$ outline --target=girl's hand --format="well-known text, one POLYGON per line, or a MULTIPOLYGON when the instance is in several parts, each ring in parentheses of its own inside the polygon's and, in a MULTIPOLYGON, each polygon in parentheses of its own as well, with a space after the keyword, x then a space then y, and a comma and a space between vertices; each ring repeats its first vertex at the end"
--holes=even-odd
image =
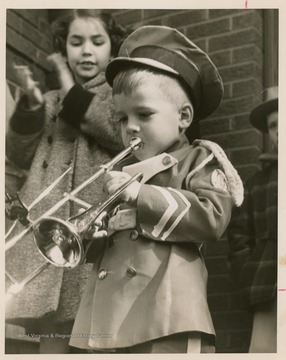
POLYGON ((35 110, 41 106, 43 104, 44 100, 41 91, 38 86, 39 84, 38 82, 34 81, 32 77, 32 73, 28 66, 22 65, 15 65, 14 63, 14 68, 19 85, 21 86, 25 94, 27 95, 29 103, 29 109, 31 110, 35 110))
POLYGON ((70 89, 74 86, 75 82, 72 74, 68 66, 64 57, 59 53, 54 53, 50 55, 47 58, 51 63, 57 72, 62 89, 65 95, 66 94, 67 94, 70 89))
MULTIPOLYGON (((131 178, 132 177, 128 174, 124 172, 116 171, 110 171, 105 175, 104 180, 104 188, 107 193, 110 194, 114 193, 118 188, 131 178)), ((134 181, 122 192, 121 197, 122 200, 131 204, 136 204, 139 192, 141 185, 138 181, 134 181)))

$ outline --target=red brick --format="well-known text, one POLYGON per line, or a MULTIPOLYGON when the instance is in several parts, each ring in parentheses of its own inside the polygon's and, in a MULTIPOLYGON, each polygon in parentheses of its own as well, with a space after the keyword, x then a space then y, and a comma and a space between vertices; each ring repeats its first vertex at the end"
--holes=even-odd
POLYGON ((143 18, 145 19, 149 19, 161 17, 161 18, 167 15, 174 15, 181 16, 185 11, 186 10, 166 9, 144 9, 143 12, 143 18))
POLYGON ((230 131, 231 130, 233 131, 240 130, 252 129, 253 127, 250 122, 249 119, 250 112, 248 112, 248 113, 240 115, 234 116, 234 118, 232 118, 230 123, 231 125, 230 131))
POLYGON ((139 21, 142 21, 142 10, 138 10, 133 9, 135 10, 127 10, 118 14, 117 14, 114 16, 116 20, 119 24, 126 25, 134 24, 135 23, 139 21))
POLYGON ((247 45, 239 48, 233 49, 232 50, 232 63, 234 64, 249 61, 254 61, 261 66, 262 66, 263 60, 263 54, 261 48, 260 48, 255 44, 251 44, 253 45, 247 45))
POLYGON ((219 71, 222 78, 225 83, 228 82, 233 81, 250 78, 259 78, 262 74, 262 69, 254 62, 249 62, 247 63, 246 63, 234 65, 223 67, 220 68, 219 71))
POLYGON ((248 113, 253 109, 254 105, 254 101, 253 97, 247 96, 248 97, 232 98, 224 100, 217 110, 215 111, 214 116, 217 118, 233 115, 235 115, 239 113, 243 113, 247 112, 248 113))
POLYGON ((233 148, 236 148, 250 146, 255 146, 259 148, 261 144, 261 138, 260 134, 258 134, 256 130, 252 129, 248 130, 247 130, 234 133, 227 133, 213 136, 209 135, 208 139, 212 140, 214 136, 215 137, 216 141, 223 149, 227 149, 229 150, 233 148))
POLYGON ((16 12, 8 9, 7 12, 7 25, 15 30, 17 30, 21 29, 22 19, 16 12))
POLYGON ((232 89, 232 84, 230 83, 225 83, 224 86, 223 100, 227 100, 228 99, 233 98, 232 89))
POLYGON ((46 9, 15 9, 10 11, 14 11, 17 13, 24 19, 25 19, 36 26, 37 26, 38 22, 38 19, 41 17, 48 19, 48 10, 46 9))
POLYGON ((146 20, 140 24, 144 25, 156 25, 160 26, 163 25, 163 21, 161 17, 157 18, 153 18, 148 20, 146 20))
POLYGON ((33 73, 33 78, 38 81, 39 81, 39 86, 44 93, 46 88, 45 83, 45 74, 42 69, 39 68, 34 61, 26 59, 25 59, 9 50, 7 50, 6 53, 6 78, 10 80, 12 83, 16 84, 18 83, 13 66, 14 62, 15 64, 28 65, 33 73))
POLYGON ((219 67, 229 65, 231 64, 231 51, 229 50, 225 50, 227 51, 222 51, 210 54, 209 55, 211 59, 217 67, 219 67))
POLYGON ((242 13, 237 16, 233 16, 232 18, 233 30, 240 30, 241 28, 254 27, 259 31, 257 32, 262 32, 262 17, 261 10, 249 10, 247 11, 242 13))
POLYGON ((256 44, 260 44, 260 46, 262 46, 261 41, 261 34, 259 34, 257 30, 252 28, 250 29, 243 30, 228 34, 226 34, 214 37, 209 39, 209 50, 210 52, 224 49, 236 47, 254 43, 256 44))
POLYGON ((28 22, 24 20, 22 20, 18 17, 20 21, 18 25, 18 27, 16 27, 17 32, 27 39, 27 41, 32 43, 39 47, 47 53, 51 53, 52 49, 52 41, 51 36, 48 37, 37 29, 36 27, 32 25, 28 22))
POLYGON ((224 117, 226 118, 222 118, 215 120, 215 121, 210 118, 204 119, 204 120, 200 122, 200 131, 202 135, 205 134, 216 134, 228 132, 230 129, 230 122, 229 117, 224 117))
POLYGON ((261 86, 261 84, 255 79, 251 78, 253 79, 248 79, 246 80, 242 79, 242 81, 240 81, 233 83, 232 88, 233 89, 232 93, 233 97, 246 96, 244 95, 250 94, 252 97, 254 94, 258 94, 262 91, 261 86))
POLYGON ((187 36, 193 39, 204 37, 208 37, 219 34, 229 32, 230 28, 230 19, 226 18, 210 22, 209 20, 208 22, 201 24, 188 26, 187 29, 187 33, 186 31, 187 36))
POLYGON ((30 59, 39 64, 42 68, 47 68, 48 64, 46 58, 47 54, 42 55, 40 54, 44 54, 38 50, 38 47, 31 42, 28 41, 19 34, 13 30, 7 27, 7 43, 10 47, 14 48, 25 57, 30 59))
POLYGON ((201 49, 206 52, 208 51, 207 46, 208 48, 208 44, 206 39, 202 39, 198 40, 195 40, 194 43, 201 49))
POLYGON ((248 179, 256 172, 261 168, 259 165, 249 164, 248 165, 236 166, 236 170, 237 170, 243 182, 244 182, 248 179))
POLYGON ((168 26, 178 28, 185 26, 207 19, 207 10, 186 10, 179 14, 171 15, 162 19, 162 24, 168 26))
POLYGON ((209 12, 209 18, 211 19, 220 17, 224 17, 232 15, 235 15, 240 13, 245 12, 244 9, 239 10, 235 9, 210 9, 209 12))
POLYGON ((247 146, 249 147, 237 149, 229 151, 229 158, 232 163, 235 167, 239 165, 243 165, 253 163, 257 163, 258 159, 261 154, 261 149, 258 148, 253 146, 247 146))

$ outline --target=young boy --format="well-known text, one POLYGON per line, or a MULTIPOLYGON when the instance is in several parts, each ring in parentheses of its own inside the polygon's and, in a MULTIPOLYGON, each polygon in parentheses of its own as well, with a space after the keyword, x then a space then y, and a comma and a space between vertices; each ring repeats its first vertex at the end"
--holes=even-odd
POLYGON ((70 342, 72 346, 103 352, 144 353, 166 353, 213 352, 215 333, 207 303, 207 272, 200 250, 203 243, 218 240, 228 224, 232 207, 241 203, 243 191, 240 179, 220 147, 208 141, 197 141, 190 146, 184 132, 191 123, 210 115, 220 103, 223 91, 223 85, 216 68, 207 55, 181 33, 172 28, 160 26, 144 26, 133 32, 122 45, 119 56, 108 65, 106 74, 107 80, 113 87, 113 94, 117 117, 121 124, 122 138, 126 146, 134 135, 142 139, 143 147, 121 163, 120 171, 110 171, 104 179, 107 192, 112 193, 134 173, 143 172, 143 178, 140 183, 135 181, 122 194, 122 204, 119 209, 109 220, 106 247, 95 259, 95 264, 79 309, 70 342))
POLYGON ((239 306, 252 312, 254 316, 249 351, 251 353, 276 353, 277 323, 277 236, 278 166, 278 86, 265 89, 265 101, 258 105, 250 114, 250 122, 255 128, 268 135, 270 144, 272 148, 270 152, 261 155, 260 160, 264 163, 263 168, 254 174, 247 182, 245 186, 245 198, 241 208, 235 210, 228 230, 229 246, 229 257, 231 274, 236 283, 238 292, 236 297, 239 301, 239 306))

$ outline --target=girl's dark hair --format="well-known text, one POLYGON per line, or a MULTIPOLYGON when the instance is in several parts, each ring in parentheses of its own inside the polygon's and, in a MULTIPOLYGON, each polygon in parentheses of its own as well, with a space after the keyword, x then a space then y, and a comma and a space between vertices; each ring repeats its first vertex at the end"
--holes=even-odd
POLYGON ((78 18, 92 18, 99 19, 102 23, 111 40, 111 54, 113 57, 117 56, 120 47, 125 38, 132 32, 131 29, 126 28, 116 23, 116 22, 112 16, 109 12, 105 10, 91 9, 70 9, 66 10, 59 10, 61 15, 51 24, 51 32, 53 36, 54 40, 54 50, 63 54, 61 55, 66 55, 66 42, 71 22, 78 18))

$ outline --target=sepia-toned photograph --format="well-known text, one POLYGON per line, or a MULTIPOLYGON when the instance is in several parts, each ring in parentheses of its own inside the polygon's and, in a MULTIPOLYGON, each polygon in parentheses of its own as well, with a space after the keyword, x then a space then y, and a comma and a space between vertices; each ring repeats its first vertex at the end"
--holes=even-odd
POLYGON ((259 2, 242 1, 240 8, 183 6, 129 7, 119 3, 100 7, 89 1, 90 7, 75 9, 62 0, 58 7, 47 2, 42 7, 8 6, 1 10, 5 16, 4 93, 5 118, 3 168, 5 188, 5 208, 3 212, 3 235, 5 239, 5 294, 3 354, 94 354, 101 355, 148 354, 256 354, 280 355, 282 333, 286 334, 286 282, 279 277, 280 264, 285 274, 286 256, 283 233, 278 226, 280 197, 278 190, 278 175, 283 173, 278 145, 278 110, 283 102, 280 79, 281 39, 281 9, 275 5, 271 8, 256 6, 259 2))

